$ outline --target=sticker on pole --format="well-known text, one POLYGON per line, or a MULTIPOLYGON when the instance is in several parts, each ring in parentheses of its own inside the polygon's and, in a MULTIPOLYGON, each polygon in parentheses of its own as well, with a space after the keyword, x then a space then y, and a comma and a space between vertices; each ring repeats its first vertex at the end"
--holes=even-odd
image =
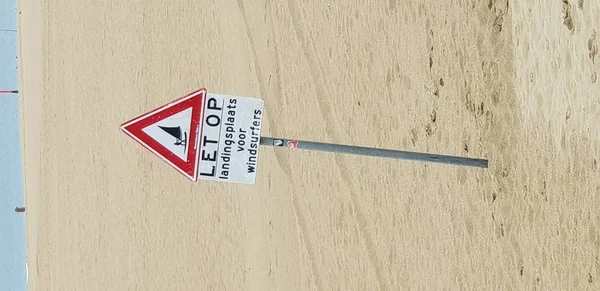
POLYGON ((192 181, 196 181, 198 174, 198 158, 200 149, 199 142, 203 107, 207 93, 205 89, 201 89, 145 114, 135 118, 121 125, 121 130, 157 156, 166 162, 192 181))
POLYGON ((199 179, 248 184, 254 184, 256 177, 264 104, 262 99, 208 93, 204 104, 199 171, 199 179))

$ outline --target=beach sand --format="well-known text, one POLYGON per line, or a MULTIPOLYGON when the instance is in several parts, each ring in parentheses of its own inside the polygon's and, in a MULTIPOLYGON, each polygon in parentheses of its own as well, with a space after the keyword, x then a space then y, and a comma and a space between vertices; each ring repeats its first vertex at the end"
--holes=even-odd
POLYGON ((549 1, 452 1, 340 1, 330 4, 307 1, 115 1, 19 0, 19 55, 27 213, 27 237, 30 290, 405 290, 409 289, 524 290, 600 290, 600 92, 598 47, 600 43, 600 2, 587 0, 549 1), (204 86, 212 93, 262 97, 266 108, 264 135, 490 159, 490 168, 481 169, 283 149, 261 148, 257 182, 252 186, 200 181, 194 184, 118 130, 121 123, 204 86))

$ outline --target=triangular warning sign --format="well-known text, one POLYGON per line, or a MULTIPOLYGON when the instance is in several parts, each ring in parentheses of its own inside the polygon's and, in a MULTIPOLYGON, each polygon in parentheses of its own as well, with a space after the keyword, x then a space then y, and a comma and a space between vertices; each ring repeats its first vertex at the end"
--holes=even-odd
POLYGON ((199 139, 201 132, 202 109, 206 98, 206 89, 201 89, 129 121, 121 125, 121 130, 136 141, 172 166, 189 179, 196 182, 198 173, 198 155, 200 150, 199 139))

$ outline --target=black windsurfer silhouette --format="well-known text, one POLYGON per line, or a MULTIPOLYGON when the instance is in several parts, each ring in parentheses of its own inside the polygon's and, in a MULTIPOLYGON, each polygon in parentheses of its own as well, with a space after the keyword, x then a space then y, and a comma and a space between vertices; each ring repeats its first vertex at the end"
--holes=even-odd
POLYGON ((184 146, 184 151, 187 145, 187 133, 183 132, 183 139, 182 136, 182 132, 180 127, 168 127, 158 126, 163 130, 168 133, 176 139, 174 145, 180 145, 184 146))

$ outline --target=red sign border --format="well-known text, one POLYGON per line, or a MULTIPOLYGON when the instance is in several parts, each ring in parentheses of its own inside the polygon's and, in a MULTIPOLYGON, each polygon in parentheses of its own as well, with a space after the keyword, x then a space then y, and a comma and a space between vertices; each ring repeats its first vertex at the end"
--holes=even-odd
POLYGON ((204 111, 204 103, 206 102, 207 90, 202 88, 146 113, 121 124, 121 130, 145 148, 166 162, 193 182, 197 181, 199 165, 200 140, 198 137, 202 136, 202 123, 204 111), (192 109, 192 116, 187 157, 187 161, 183 160, 145 133, 142 129, 158 121, 169 117, 191 107, 192 109), (195 100, 199 98, 199 103, 195 100))

